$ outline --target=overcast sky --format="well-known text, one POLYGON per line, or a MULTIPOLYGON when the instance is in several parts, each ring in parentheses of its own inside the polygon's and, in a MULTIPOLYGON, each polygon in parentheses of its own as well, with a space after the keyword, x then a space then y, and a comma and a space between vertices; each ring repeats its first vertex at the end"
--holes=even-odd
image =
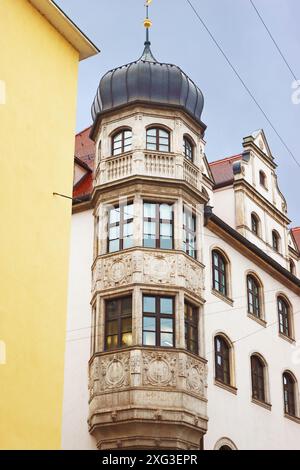
MULTIPOLYGON (((238 153, 242 150, 242 138, 263 127, 278 166, 279 185, 287 200, 290 217, 295 225, 300 225, 300 167, 296 165, 274 132, 244 89, 206 32, 185 0, 153 0, 149 14, 154 23, 151 32, 152 51, 157 60, 178 65, 194 80, 204 93, 205 101, 203 120, 208 127, 206 133, 206 151, 209 161, 238 153)), ((193 0, 194 5, 241 75, 300 163, 300 106, 292 103, 292 77, 259 20, 249 0, 193 0)), ((78 132, 91 124, 90 109, 100 78, 108 70, 135 60, 141 55, 144 39, 143 21, 145 13, 143 0, 55 0, 63 9, 102 51, 99 55, 80 64, 77 127, 78 132)), ((253 0, 296 74, 300 81, 300 0, 253 0)))

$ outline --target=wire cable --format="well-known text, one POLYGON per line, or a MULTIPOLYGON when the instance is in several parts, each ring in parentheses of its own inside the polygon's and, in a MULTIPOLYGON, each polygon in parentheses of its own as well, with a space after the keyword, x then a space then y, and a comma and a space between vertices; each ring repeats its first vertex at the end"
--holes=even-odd
POLYGON ((261 14, 254 3, 253 0, 249 0, 256 13, 263 25, 272 41, 287 67, 290 72, 292 76, 296 81, 298 80, 292 68, 289 64, 282 51, 271 32, 264 20, 261 14))
POLYGON ((297 159, 294 154, 285 141, 262 107, 252 92, 249 88, 246 83, 229 58, 220 44, 216 39, 204 21, 199 14, 194 6, 190 0, 186 0, 198 19, 209 35, 213 42, 216 46, 225 59, 227 63, 241 83, 249 95, 261 112, 279 139, 282 144, 297 166, 300 168, 300 163, 297 159))

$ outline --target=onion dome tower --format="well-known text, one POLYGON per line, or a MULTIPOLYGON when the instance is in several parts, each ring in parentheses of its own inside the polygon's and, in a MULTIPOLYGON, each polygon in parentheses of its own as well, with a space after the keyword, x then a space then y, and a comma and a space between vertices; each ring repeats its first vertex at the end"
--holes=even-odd
POLYGON ((94 123, 91 135, 96 145, 96 156, 92 202, 95 220, 94 259, 92 266, 92 348, 89 366, 89 384, 90 396, 88 421, 90 433, 96 438, 98 449, 199 449, 207 427, 206 380, 206 362, 204 358, 203 309, 203 272, 202 255, 203 207, 208 198, 203 191, 204 145, 203 138, 205 127, 201 120, 204 100, 202 93, 189 77, 177 66, 158 62, 151 53, 149 37, 150 20, 147 0, 146 37, 144 52, 139 60, 110 71, 101 80, 91 109, 94 123))

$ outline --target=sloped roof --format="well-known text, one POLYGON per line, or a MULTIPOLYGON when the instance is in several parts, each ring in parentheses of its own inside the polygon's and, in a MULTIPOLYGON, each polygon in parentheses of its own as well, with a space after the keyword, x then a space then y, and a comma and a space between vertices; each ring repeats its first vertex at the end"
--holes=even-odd
POLYGON ((291 231, 295 240, 296 243, 299 251, 300 251, 300 227, 294 227, 296 228, 292 228, 291 231))
POLYGON ((89 170, 73 188, 73 198, 81 198, 88 195, 92 193, 93 187, 93 175, 95 156, 95 145, 93 141, 89 138, 91 127, 88 127, 76 135, 75 140, 75 162, 77 163, 81 162, 83 167, 89 170))
POLYGON ((234 178, 233 171, 233 163, 238 160, 242 159, 242 154, 236 155, 212 162, 209 163, 210 168, 214 178, 216 187, 220 187, 228 185, 232 183, 234 178))

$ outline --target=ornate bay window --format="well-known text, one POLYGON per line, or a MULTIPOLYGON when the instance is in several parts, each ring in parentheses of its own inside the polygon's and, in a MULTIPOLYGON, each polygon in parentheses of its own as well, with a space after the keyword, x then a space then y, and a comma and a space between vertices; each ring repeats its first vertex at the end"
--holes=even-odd
POLYGON ((198 333, 199 325, 199 317, 198 308, 189 303, 190 302, 185 301, 184 307, 185 323, 185 341, 186 349, 191 352, 195 354, 199 354, 199 331, 198 333))
POLYGON ((127 347, 132 345, 132 297, 130 296, 106 301, 105 304, 105 350, 110 350, 127 347))
POLYGON ((133 212, 134 208, 133 203, 115 206, 108 211, 108 252, 114 252, 122 250, 128 248, 132 247, 133 243, 133 212))
POLYGON ((116 156, 128 151, 132 150, 132 133, 131 129, 124 129, 120 131, 113 135, 112 140, 112 155, 116 156))
POLYGON ((146 146, 147 150, 150 150, 160 152, 170 152, 170 133, 164 129, 156 127, 152 127, 147 129, 146 136, 146 146))
POLYGON ((144 247, 150 248, 173 249, 173 234, 174 230, 173 213, 173 204, 144 202, 144 233, 143 240, 144 247))
POLYGON ((143 345, 148 346, 171 347, 175 347, 175 337, 174 324, 175 318, 174 303, 175 301, 173 297, 161 296, 143 295, 143 345))
POLYGON ((184 206, 183 215, 183 249, 190 257, 196 258, 196 217, 191 210, 184 206))

